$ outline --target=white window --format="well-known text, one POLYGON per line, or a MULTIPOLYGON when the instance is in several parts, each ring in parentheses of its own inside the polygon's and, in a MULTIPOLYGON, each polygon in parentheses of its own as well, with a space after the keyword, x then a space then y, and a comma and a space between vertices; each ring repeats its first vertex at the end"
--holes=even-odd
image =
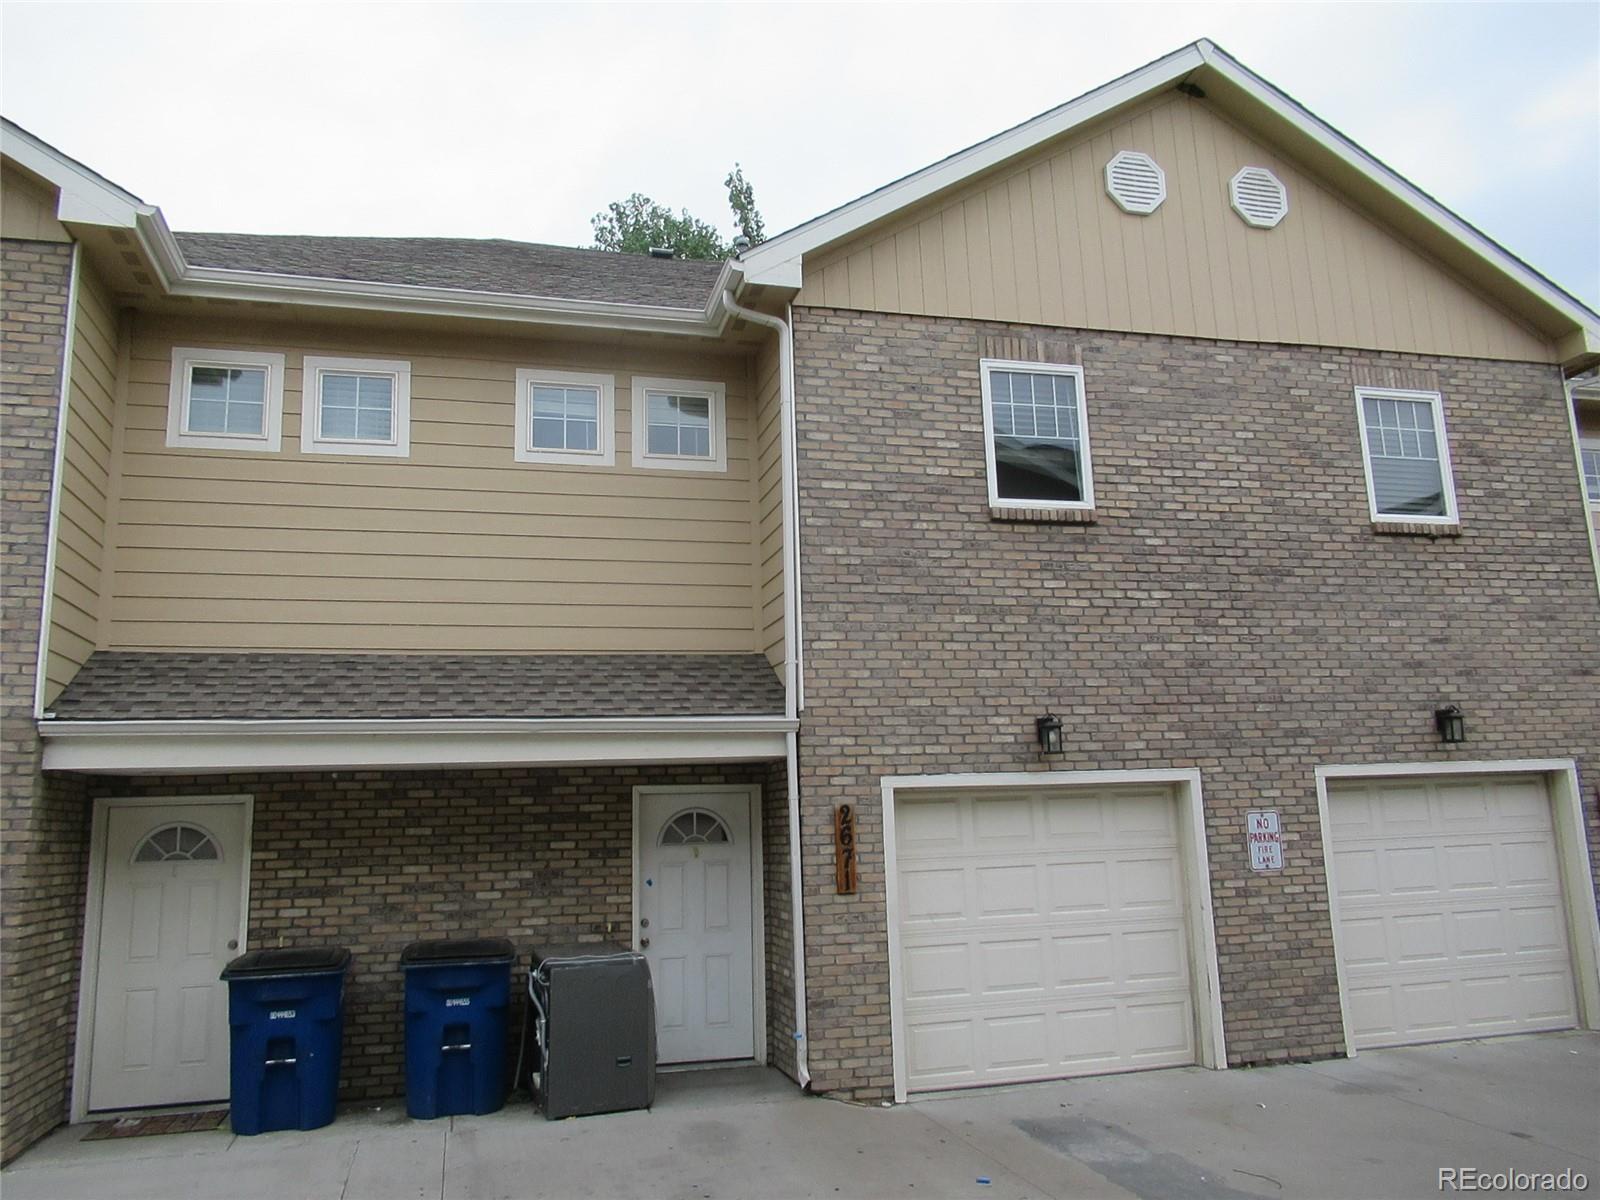
POLYGON ((640 467, 705 471, 727 471, 725 400, 725 386, 719 383, 670 379, 634 378, 632 386, 633 466, 640 467))
POLYGON ((614 376, 539 369, 520 369, 516 372, 517 404, 515 420, 515 460, 521 462, 611 466, 614 462, 614 407, 615 387, 614 376))
POLYGON ((1600 504, 1600 438, 1585 438, 1580 440, 1580 449, 1586 494, 1591 504, 1600 504))
POLYGON ((280 450, 283 403, 284 356, 280 354, 197 348, 174 348, 172 354, 167 437, 167 446, 258 451, 280 450))
POLYGON ((1094 503, 1082 370, 1079 366, 981 360, 982 396, 990 506, 1005 508, 1091 509, 1094 503))
POLYGON ((410 447, 410 362, 398 361, 306 356, 304 360, 301 447, 303 453, 408 457, 410 447))
POLYGON ((1458 520, 1441 398, 1438 393, 1375 388, 1356 388, 1356 398, 1372 520, 1453 525, 1458 520))

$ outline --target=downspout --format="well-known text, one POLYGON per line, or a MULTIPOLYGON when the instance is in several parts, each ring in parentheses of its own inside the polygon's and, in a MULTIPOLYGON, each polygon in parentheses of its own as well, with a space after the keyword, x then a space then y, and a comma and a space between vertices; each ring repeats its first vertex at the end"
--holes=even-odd
MULTIPOLYGON (((783 635, 785 716, 793 721, 799 715, 799 561, 797 540, 796 471, 792 330, 785 320, 741 306, 735 301, 731 289, 723 289, 722 304, 730 314, 777 331, 779 349, 781 509, 784 556, 784 626, 783 635)), ((789 823, 795 1032, 797 1079, 802 1088, 809 1088, 806 985, 798 763, 798 732, 794 729, 786 733, 786 782, 789 823)))
POLYGON ((70 403, 72 366, 74 353, 81 260, 81 241, 72 243, 65 324, 63 334, 61 379, 46 531, 46 549, 38 635, 33 717, 36 722, 43 717, 45 691, 47 687, 48 656, 53 615, 53 600, 65 451, 70 403))

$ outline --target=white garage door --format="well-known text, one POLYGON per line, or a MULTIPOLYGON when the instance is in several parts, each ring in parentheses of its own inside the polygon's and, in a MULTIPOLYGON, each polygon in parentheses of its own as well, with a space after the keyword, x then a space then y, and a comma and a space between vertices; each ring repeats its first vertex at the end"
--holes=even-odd
POLYGON ((1197 1059, 1188 920, 1175 795, 1168 787, 1123 787, 1030 792, 959 792, 898 799, 895 808, 899 959, 907 1088, 919 1091, 1188 1064, 1197 1059))
POLYGON ((1576 1000, 1550 802, 1544 781, 1537 776, 1380 779, 1330 785, 1331 860, 1352 1039, 1357 1049, 1571 1027, 1577 1023, 1576 1000))

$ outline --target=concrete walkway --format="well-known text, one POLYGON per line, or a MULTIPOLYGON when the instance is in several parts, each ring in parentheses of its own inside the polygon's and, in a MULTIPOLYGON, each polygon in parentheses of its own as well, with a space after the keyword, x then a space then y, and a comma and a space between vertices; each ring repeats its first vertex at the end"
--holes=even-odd
POLYGON ((955 1094, 892 1108, 860 1107, 801 1095, 783 1078, 761 1069, 664 1075, 653 1111, 546 1123, 523 1101, 495 1115, 413 1123, 400 1108, 352 1109, 324 1130, 239 1138, 226 1131, 84 1143, 80 1126, 59 1131, 0 1173, 4 1200, 184 1200, 188 1198, 353 1200, 660 1197, 677 1200, 735 1197, 1005 1197, 1140 1197, 1146 1200, 1240 1200, 1245 1197, 1437 1197, 1440 1168, 1582 1173, 1600 1191, 1600 1035, 1577 1032, 1365 1053, 1355 1060, 1223 1072, 1183 1069, 955 1094))

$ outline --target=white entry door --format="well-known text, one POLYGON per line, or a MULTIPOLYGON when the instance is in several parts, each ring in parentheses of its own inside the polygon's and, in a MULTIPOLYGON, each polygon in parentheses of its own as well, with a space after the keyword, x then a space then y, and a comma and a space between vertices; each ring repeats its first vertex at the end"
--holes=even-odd
POLYGON ((1550 798, 1542 776, 1452 776, 1348 780, 1329 786, 1330 858, 1351 1040, 1358 1049, 1567 1028, 1578 1025, 1579 1017, 1550 798))
POLYGON ((229 801, 152 803, 105 801, 101 903, 89 1075, 88 1108, 102 1110, 221 1100, 229 1095, 229 1034, 226 987, 218 975, 239 947, 248 803, 229 801))
POLYGON ((749 789, 731 791, 642 790, 639 805, 638 944, 649 962, 655 991, 659 1062, 674 1063, 741 1059, 754 1057, 754 966, 752 904, 752 801, 749 789))

